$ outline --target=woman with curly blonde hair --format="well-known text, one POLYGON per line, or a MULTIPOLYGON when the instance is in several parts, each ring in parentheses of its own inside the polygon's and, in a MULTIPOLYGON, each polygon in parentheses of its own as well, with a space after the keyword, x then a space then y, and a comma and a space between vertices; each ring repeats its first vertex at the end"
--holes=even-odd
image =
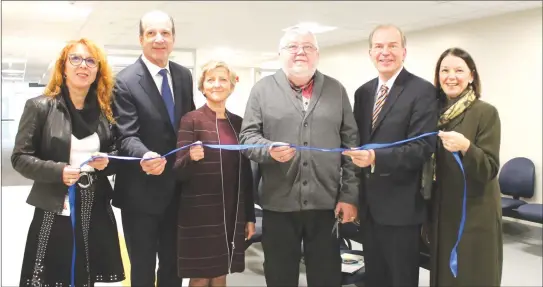
POLYGON ((117 282, 125 279, 119 244, 117 227, 110 203, 112 188, 107 177, 115 173, 115 165, 103 156, 84 164, 91 156, 115 153, 115 143, 112 130, 113 119, 111 107, 113 80, 112 72, 103 50, 90 40, 82 39, 68 43, 62 50, 52 72, 51 79, 42 95, 28 100, 22 114, 11 159, 14 169, 34 182, 26 203, 35 207, 34 217, 29 228, 19 286, 94 286, 94 282, 117 282), (73 206, 69 200, 68 187, 75 185, 73 206))

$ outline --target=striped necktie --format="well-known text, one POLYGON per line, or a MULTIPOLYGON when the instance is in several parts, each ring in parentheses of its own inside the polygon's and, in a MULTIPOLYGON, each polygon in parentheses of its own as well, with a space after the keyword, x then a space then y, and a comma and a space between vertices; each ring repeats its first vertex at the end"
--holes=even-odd
POLYGON ((372 119, 372 129, 374 129, 379 114, 382 109, 383 106, 388 95, 388 88, 384 83, 381 87, 374 107, 372 119))

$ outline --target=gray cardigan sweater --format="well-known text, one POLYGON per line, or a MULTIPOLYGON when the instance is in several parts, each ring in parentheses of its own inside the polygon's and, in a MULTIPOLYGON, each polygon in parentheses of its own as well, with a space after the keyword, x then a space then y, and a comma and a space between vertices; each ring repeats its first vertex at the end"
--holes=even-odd
MULTIPOLYGON (((336 80, 317 71, 314 80, 313 92, 308 109, 304 111, 296 94, 292 89, 284 72, 280 70, 273 75, 265 77, 254 85, 248 101, 239 137, 241 144, 270 144, 274 142, 283 142, 295 145, 323 148, 355 147, 359 145, 358 130, 344 86, 336 80)), ((245 155, 259 164, 262 176, 260 203, 265 210, 284 212, 307 210, 333 210, 338 201, 358 205, 358 170, 349 158, 338 152, 329 152, 302 150, 297 150, 295 157, 288 162, 282 163, 276 161, 271 157, 267 148, 245 149, 245 155)))

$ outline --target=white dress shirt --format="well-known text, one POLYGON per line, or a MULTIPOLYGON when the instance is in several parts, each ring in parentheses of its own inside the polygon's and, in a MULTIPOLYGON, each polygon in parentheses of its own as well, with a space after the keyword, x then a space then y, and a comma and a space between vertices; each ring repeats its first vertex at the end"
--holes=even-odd
POLYGON ((379 77, 378 78, 378 83, 377 90, 375 96, 375 103, 377 100, 377 98, 379 94, 379 90, 380 90, 382 85, 384 84, 386 85, 388 89, 388 93, 390 92, 395 81, 400 72, 404 69, 403 65, 386 83, 379 77))
MULTIPOLYGON (((158 73, 164 68, 162 68, 150 62, 145 56, 146 55, 142 55, 142 59, 147 68, 152 76, 159 92, 161 95, 163 77, 158 73)), ((169 67, 169 61, 165 68, 167 71, 168 78, 168 82, 170 89, 172 93, 173 101, 175 104, 175 99, 173 87, 173 83, 170 70, 169 67)))

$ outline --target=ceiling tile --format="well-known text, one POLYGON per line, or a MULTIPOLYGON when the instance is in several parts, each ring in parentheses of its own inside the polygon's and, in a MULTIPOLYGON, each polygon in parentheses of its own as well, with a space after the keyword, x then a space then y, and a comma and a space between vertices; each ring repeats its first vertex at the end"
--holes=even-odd
POLYGON ((51 61, 58 53, 64 41, 85 36, 106 47, 117 46, 130 47, 140 52, 138 37, 138 25, 140 17, 149 10, 161 9, 172 14, 176 24, 176 48, 205 48, 209 50, 219 47, 251 52, 244 60, 259 59, 258 53, 276 53, 276 48, 283 29, 303 21, 308 21, 339 27, 335 31, 318 35, 319 42, 323 47, 364 40, 375 25, 383 23, 397 24, 407 32, 439 25, 503 13, 515 10, 541 6, 541 1, 500 1, 323 1, 154 1, 77 1, 72 6, 69 2, 56 1, 63 3, 41 2, 2 2, 2 56, 9 55, 24 56, 39 64, 31 69, 41 76, 51 61), (83 13, 84 9, 93 9, 87 18, 83 13), (54 9, 63 4, 64 10, 54 9), (71 14, 70 18, 64 14, 71 14))

